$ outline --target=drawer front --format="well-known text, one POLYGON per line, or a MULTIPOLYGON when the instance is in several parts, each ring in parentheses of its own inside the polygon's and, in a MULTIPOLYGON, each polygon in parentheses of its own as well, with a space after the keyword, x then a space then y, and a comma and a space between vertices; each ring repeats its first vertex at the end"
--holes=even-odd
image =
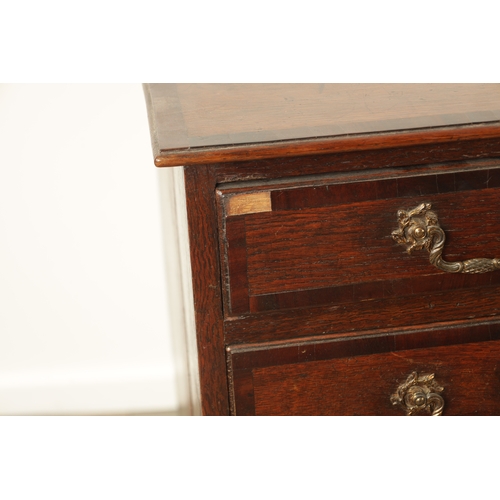
POLYGON ((443 415, 500 415, 500 324, 492 323, 465 327, 380 335, 292 345, 229 349, 229 372, 232 394, 232 413, 238 415, 404 415, 409 414, 428 415, 441 410, 443 415), (411 402, 411 395, 424 393, 425 407, 411 402), (411 348, 425 340, 435 347, 411 348))
MULTIPOLYGON (((366 310, 364 323, 352 324, 355 329, 374 329, 394 318, 394 310, 404 309, 410 314, 393 325, 398 326, 468 318, 475 314, 484 315, 497 314, 500 303, 496 290, 500 284, 500 271, 464 274, 443 271, 430 262, 429 249, 417 248, 410 254, 391 234, 399 229, 398 211, 402 209, 408 211, 429 202, 446 237, 442 260, 459 262, 477 258, 500 258, 500 162, 482 161, 469 164, 444 165, 301 179, 263 185, 252 183, 223 186, 218 191, 224 294, 225 317, 232 320, 234 329, 229 329, 230 340, 237 342, 245 338, 231 338, 231 331, 266 331, 256 322, 247 328, 234 322, 240 318, 261 317, 264 324, 271 317, 293 318, 295 309, 322 308, 315 317, 338 322, 339 331, 347 331, 352 318, 336 318, 341 311, 366 310), (422 313, 429 308, 436 307, 442 317, 422 313), (482 300, 473 290, 490 289, 482 300), (468 303, 468 308, 460 308, 459 303, 468 303), (333 307, 341 310, 332 314, 333 307)), ((246 340, 266 340, 262 337, 246 340)))

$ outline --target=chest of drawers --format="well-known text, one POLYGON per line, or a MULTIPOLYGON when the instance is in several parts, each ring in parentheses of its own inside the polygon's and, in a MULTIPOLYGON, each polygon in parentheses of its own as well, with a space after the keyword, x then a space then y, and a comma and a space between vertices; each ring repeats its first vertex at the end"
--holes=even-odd
POLYGON ((500 414, 500 119, 500 85, 308 85, 150 84, 145 86, 156 167, 177 167, 175 192, 184 197, 187 220, 189 243, 188 291, 182 306, 186 314, 187 345, 191 347, 192 412, 213 415, 493 415, 500 414))

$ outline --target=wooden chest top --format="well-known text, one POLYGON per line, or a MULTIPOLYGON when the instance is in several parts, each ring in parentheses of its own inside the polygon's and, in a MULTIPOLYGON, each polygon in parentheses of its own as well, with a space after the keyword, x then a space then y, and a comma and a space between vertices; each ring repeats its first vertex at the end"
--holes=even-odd
POLYGON ((418 143, 432 143, 500 135, 500 84, 188 84, 149 84, 145 86, 156 166, 171 166, 307 155, 313 153, 325 153, 393 147, 418 143))

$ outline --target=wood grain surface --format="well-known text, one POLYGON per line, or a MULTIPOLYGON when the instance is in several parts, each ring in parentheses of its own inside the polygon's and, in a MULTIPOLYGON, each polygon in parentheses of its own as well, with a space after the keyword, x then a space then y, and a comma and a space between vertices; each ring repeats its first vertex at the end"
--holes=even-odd
POLYGON ((490 318, 500 315, 500 297, 498 284, 473 288, 463 288, 462 283, 465 275, 456 275, 457 279, 456 286, 449 290, 437 292, 428 292, 407 296, 401 296, 397 294, 379 299, 345 303, 293 308, 285 310, 272 310, 264 313, 247 315, 226 319, 224 328, 226 344, 276 341, 314 336, 339 335, 345 333, 371 331, 382 328, 403 328, 410 325, 419 326, 431 325, 440 322, 452 322, 463 320, 490 318))
POLYGON ((254 160, 247 158, 243 161, 225 163, 221 162, 214 164, 217 180, 219 184, 230 182, 258 180, 271 180, 312 175, 322 175, 340 172, 358 172, 366 170, 371 170, 393 168, 404 170, 413 166, 440 164, 445 165, 449 162, 458 161, 462 163, 469 161, 487 158, 500 158, 500 136, 495 138, 479 137, 474 140, 455 138, 446 142, 429 144, 416 141, 406 146, 396 145, 372 150, 356 149, 349 151, 341 151, 331 154, 314 154, 313 150, 304 156, 289 157, 285 156, 278 159, 268 159, 254 160))
POLYGON ((204 415, 223 415, 228 413, 228 398, 223 333, 219 255, 217 242, 217 232, 215 196, 215 180, 212 168, 185 168, 185 183, 190 241, 190 251, 196 328, 201 392, 201 407, 204 415))
POLYGON ((374 149, 422 143, 428 144, 485 137, 500 137, 500 86, 496 84, 223 84, 147 84, 145 90, 152 133, 156 166, 191 165, 212 162, 271 158, 340 151, 374 149), (393 131, 406 131, 395 135, 393 131))
POLYGON ((393 334, 381 332, 370 337, 346 338, 321 342, 308 342, 278 345, 240 346, 231 349, 234 398, 233 414, 242 415, 401 415, 405 412, 391 404, 390 396, 412 371, 423 373, 435 373, 437 382, 444 387, 445 415, 496 415, 500 410, 500 377, 498 369, 500 365, 500 325, 496 323, 468 324, 460 327, 405 332, 393 334), (421 349, 422 342, 427 342, 427 347, 421 349))
POLYGON ((265 192, 272 201, 272 211, 235 217, 228 210, 221 222, 220 238, 226 243, 223 249, 226 254, 224 279, 229 303, 225 316, 235 316, 266 311, 327 304, 340 304, 398 296, 406 296, 451 290, 457 287, 470 288, 500 284, 500 273, 460 277, 442 272, 431 265, 427 251, 416 251, 410 256, 391 237, 391 231, 397 227, 397 210, 415 208, 421 202, 431 202, 447 235, 444 257, 451 261, 482 257, 493 258, 500 254, 500 166, 494 168, 490 162, 479 162, 476 170, 470 163, 467 169, 441 167, 386 173, 387 178, 371 174, 374 180, 367 180, 368 175, 340 175, 335 178, 313 178, 275 183, 247 183, 218 188, 219 205, 236 196, 243 197, 245 188, 252 197, 265 192))

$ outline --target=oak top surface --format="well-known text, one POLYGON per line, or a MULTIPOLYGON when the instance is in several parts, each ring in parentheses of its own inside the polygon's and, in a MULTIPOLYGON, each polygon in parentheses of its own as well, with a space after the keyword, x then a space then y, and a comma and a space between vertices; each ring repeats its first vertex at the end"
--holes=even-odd
POLYGON ((186 165, 214 161, 229 161, 246 160, 252 157, 265 158, 339 150, 346 147, 362 147, 370 136, 393 135, 399 130, 408 133, 426 131, 450 136, 457 127, 483 126, 492 130, 500 124, 500 84, 146 84, 145 88, 156 166, 186 165))

